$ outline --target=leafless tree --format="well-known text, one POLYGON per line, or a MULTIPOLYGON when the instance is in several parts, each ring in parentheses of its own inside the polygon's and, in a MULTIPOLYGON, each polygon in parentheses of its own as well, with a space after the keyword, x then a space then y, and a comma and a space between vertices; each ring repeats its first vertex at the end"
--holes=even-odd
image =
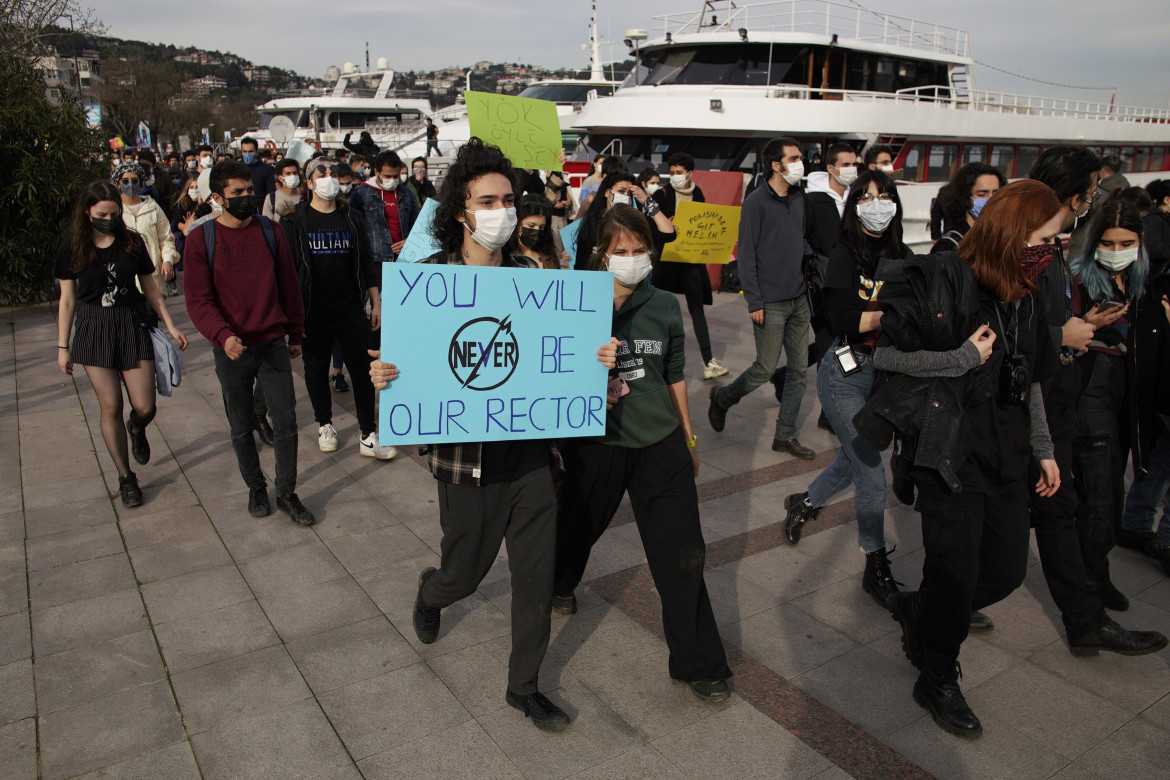
POLYGON ((75 0, 0 0, 0 57, 26 56, 39 53, 44 47, 44 38, 52 32, 51 27, 67 28, 71 22, 73 31, 92 35, 104 33, 105 28, 95 16, 93 10, 82 6, 75 0))

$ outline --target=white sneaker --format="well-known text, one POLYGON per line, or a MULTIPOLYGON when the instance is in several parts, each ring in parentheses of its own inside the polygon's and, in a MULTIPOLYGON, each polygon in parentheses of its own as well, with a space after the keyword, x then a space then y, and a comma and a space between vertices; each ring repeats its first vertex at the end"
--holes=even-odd
POLYGON ((372 457, 381 460, 391 460, 398 454, 396 448, 389 446, 382 446, 378 444, 377 432, 373 432, 359 442, 360 454, 363 456, 372 457))
POLYGON ((330 424, 319 426, 319 438, 318 436, 319 449, 323 452, 332 452, 338 450, 338 442, 337 433, 334 427, 330 424))
POLYGON ((708 380, 729 374, 729 369, 722 366, 717 359, 713 358, 703 367, 704 379, 708 380))

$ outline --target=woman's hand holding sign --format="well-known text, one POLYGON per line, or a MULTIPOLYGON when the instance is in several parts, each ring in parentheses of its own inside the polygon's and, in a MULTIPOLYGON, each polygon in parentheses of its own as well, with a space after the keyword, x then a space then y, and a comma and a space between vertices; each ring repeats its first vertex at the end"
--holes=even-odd
POLYGON ((396 367, 392 364, 380 361, 380 350, 369 350, 368 353, 373 359, 370 370, 370 375, 374 388, 378 390, 384 389, 389 383, 398 377, 399 373, 396 367))

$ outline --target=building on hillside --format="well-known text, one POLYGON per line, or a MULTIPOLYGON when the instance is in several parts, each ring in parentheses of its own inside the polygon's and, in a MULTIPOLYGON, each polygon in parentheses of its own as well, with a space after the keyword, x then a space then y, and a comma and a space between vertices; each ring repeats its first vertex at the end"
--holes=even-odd
POLYGON ((41 72, 45 85, 45 96, 52 104, 59 104, 66 94, 79 95, 85 103, 98 103, 93 93, 98 80, 99 60, 97 52, 87 50, 74 57, 63 57, 55 53, 39 57, 35 61, 35 68, 41 72))

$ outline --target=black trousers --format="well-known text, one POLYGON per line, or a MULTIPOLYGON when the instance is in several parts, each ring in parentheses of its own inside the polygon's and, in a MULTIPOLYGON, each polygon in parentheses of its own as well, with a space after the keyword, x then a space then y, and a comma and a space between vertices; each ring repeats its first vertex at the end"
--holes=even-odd
POLYGON ((1077 434, 1073 447, 1073 465, 1079 502, 1076 519, 1085 569, 1090 579, 1101 581, 1109 578, 1108 555, 1115 543, 1115 527, 1119 525, 1124 509, 1125 495, 1121 419, 1126 383, 1124 358, 1095 352, 1090 352, 1079 359, 1083 372, 1089 373, 1088 382, 1077 402, 1075 414, 1077 434))
MULTIPOLYGON (((694 332, 701 354, 704 365, 710 362, 713 357, 713 352, 708 325, 706 320, 704 300, 705 296, 701 278, 697 273, 692 273, 685 276, 684 295, 694 332)), ((706 266, 700 265, 695 267, 702 273, 707 273, 706 266)))
POLYGON ((363 438, 376 430, 374 403, 374 389, 369 374, 371 360, 367 351, 371 332, 369 320, 363 310, 356 309, 348 317, 326 321, 312 321, 307 323, 303 346, 304 376, 306 387, 318 425, 330 424, 332 420, 332 399, 329 387, 330 368, 335 340, 340 343, 343 359, 351 378, 356 414, 363 438))
MULTIPOLYGON (((1048 422, 1061 478, 1061 486, 1054 496, 1042 497, 1031 491, 1029 506, 1042 568, 1050 592, 1061 613, 1065 627, 1086 631, 1100 628, 1108 619, 1097 591, 1088 585, 1076 521, 1078 501, 1073 464, 1073 447, 1076 431, 1071 410, 1050 409, 1048 422)), ((1033 461, 1029 470, 1029 485, 1034 485, 1040 478, 1038 462, 1033 461)))
POLYGON ((1003 499, 975 492, 954 494, 936 481, 916 478, 925 556, 921 590, 921 637, 926 648, 938 654, 956 658, 968 632, 971 611, 981 609, 1005 598, 1023 582, 1026 568, 1029 530, 1026 499, 1003 499))
POLYGON ((624 494, 628 489, 636 521, 662 607, 664 632, 670 652, 669 671, 672 677, 687 681, 727 679, 731 676, 703 576, 705 556, 692 463, 680 428, 663 440, 645 448, 633 449, 568 439, 562 448, 566 468, 563 510, 557 529, 556 594, 571 594, 581 580, 592 548, 612 519, 624 494))
POLYGON ((556 501, 549 468, 539 468, 511 482, 477 486, 457 485, 438 480, 438 495, 442 536, 440 568, 426 581, 421 593, 425 604, 442 609, 474 593, 495 561, 502 542, 506 540, 511 578, 511 640, 508 688, 521 696, 538 691, 538 673, 548 646, 556 532, 556 501))
POLYGON ((257 420, 254 408, 254 387, 262 387, 274 431, 275 451, 275 486, 279 496, 294 492, 297 478, 297 452, 298 436, 295 415, 295 400, 290 359, 284 336, 246 347, 243 354, 236 360, 229 359, 222 348, 213 349, 216 374, 220 383, 233 446, 242 478, 249 488, 258 489, 266 486, 265 477, 261 469, 253 433, 257 420))

